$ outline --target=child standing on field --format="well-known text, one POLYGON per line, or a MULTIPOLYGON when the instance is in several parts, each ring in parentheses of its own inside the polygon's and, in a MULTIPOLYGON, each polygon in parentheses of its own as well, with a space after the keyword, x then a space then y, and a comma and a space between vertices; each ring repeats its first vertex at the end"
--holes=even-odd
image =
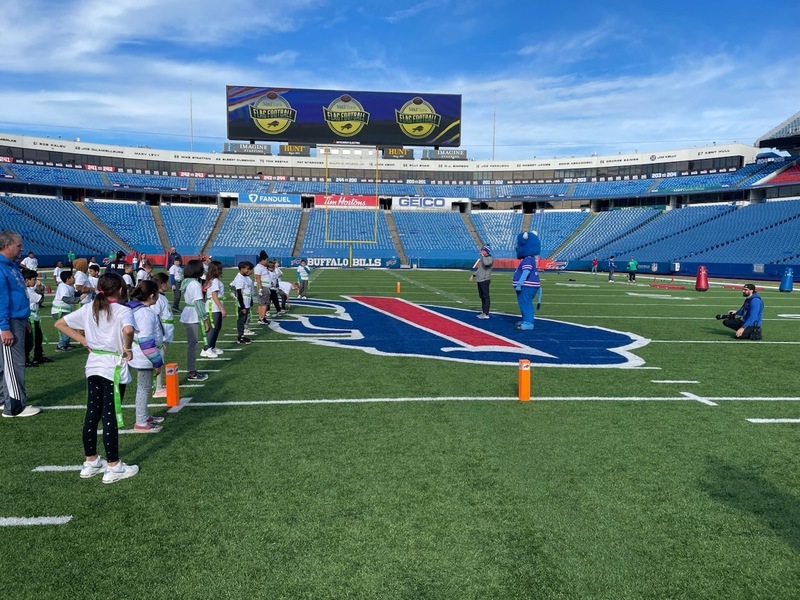
POLYGON ((188 373, 187 380, 192 381, 205 381, 209 376, 204 373, 200 373, 196 369, 198 339, 205 339, 207 324, 207 318, 202 287, 200 280, 204 273, 202 260, 194 259, 189 261, 184 269, 184 277, 181 288, 182 294, 186 305, 181 313, 180 320, 185 326, 187 338, 187 367, 188 373))
POLYGON ((164 362, 160 350, 163 340, 161 324, 157 314, 149 308, 156 304, 160 294, 156 283, 147 279, 139 283, 130 294, 131 299, 127 305, 133 312, 135 324, 135 331, 133 345, 133 357, 129 364, 137 371, 137 388, 135 402, 136 422, 133 429, 138 432, 155 433, 161 430, 164 417, 150 416, 147 405, 152 391, 153 375, 159 373, 164 362))
POLYGON ((29 319, 30 327, 30 332, 26 332, 25 340, 26 366, 30 367, 34 367, 47 362, 53 361, 43 355, 43 335, 38 312, 41 306, 43 299, 43 295, 38 293, 35 288, 38 280, 38 272, 23 268, 22 274, 25 281, 31 312, 29 319), (31 360, 30 355, 32 349, 33 351, 33 359, 31 360))
MULTIPOLYGON (((159 297, 157 302, 150 308, 158 315, 163 335, 163 342, 160 350, 162 356, 162 360, 166 363, 166 354, 169 344, 173 342, 175 329, 173 311, 169 301, 166 297, 166 292, 170 287, 170 278, 166 273, 160 272, 153 275, 153 280, 159 287, 159 297)), ((156 388, 153 394, 153 398, 162 398, 167 396, 164 369, 162 368, 157 375, 156 388)))
POLYGON ((307 296, 306 296, 310 272, 306 259, 301 259, 300 264, 297 269, 298 298, 306 300, 307 296))
POLYGON ((216 347, 217 341, 221 330, 222 320, 226 315, 226 311, 222 302, 224 292, 224 288, 220 279, 222 272, 222 263, 218 261, 212 261, 209 266, 206 276, 206 310, 209 317, 210 324, 210 328, 207 334, 207 342, 200 355, 205 358, 215 358, 224 352, 216 347))
POLYGON ((134 330, 134 318, 131 309, 119 303, 122 296, 123 281, 117 273, 107 273, 99 278, 97 293, 92 303, 64 316, 54 324, 59 331, 78 342, 89 350, 85 371, 88 382, 87 409, 83 427, 83 443, 85 458, 80 473, 80 478, 88 478, 103 472, 102 482, 108 484, 135 476, 139 470, 138 466, 126 464, 120 460, 118 444, 118 428, 122 423, 121 405, 126 385, 131 379, 128 368, 128 361, 132 359, 132 346, 134 330), (106 453, 106 460, 97 454, 97 428, 102 418, 103 425, 103 443, 106 453))
MULTIPOLYGON (((73 287, 74 279, 72 271, 62 271, 60 274, 61 281, 58 286, 51 307, 51 314, 56 321, 62 318, 63 315, 71 312, 74 305, 78 303, 80 299, 75 297, 75 291, 73 287)), ((74 348, 70 344, 70 338, 67 334, 62 333, 56 347, 56 351, 69 351, 74 348)))
POLYGON ((241 346, 253 343, 249 338, 245 337, 245 329, 249 314, 251 305, 253 289, 253 283, 249 276, 254 266, 250 261, 242 261, 238 263, 239 271, 231 284, 235 290, 238 309, 237 328, 237 341, 241 346))

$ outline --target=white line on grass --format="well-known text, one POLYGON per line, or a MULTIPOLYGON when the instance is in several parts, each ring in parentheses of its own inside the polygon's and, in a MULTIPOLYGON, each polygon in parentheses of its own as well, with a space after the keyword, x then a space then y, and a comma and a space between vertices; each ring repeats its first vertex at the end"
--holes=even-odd
POLYGON ((800 419, 794 418, 748 418, 747 421, 752 423, 759 424, 796 424, 800 423, 800 419))
POLYGON ((201 361, 228 361, 232 360, 232 359, 228 357, 220 358, 219 357, 211 358, 198 357, 197 356, 196 361, 200 362, 201 361))
POLYGON ((717 404, 707 399, 688 392, 679 392, 684 396, 689 399, 698 401, 709 406, 718 406, 717 404))
POLYGON ((52 525, 62 525, 68 523, 72 518, 72 516, 62 516, 58 517, 34 517, 30 518, 20 517, 0 517, 0 527, 29 526, 52 525))
POLYGON ((82 467, 81 465, 44 465, 36 467, 31 472, 59 472, 76 471, 80 471, 82 467))
MULTIPOLYGON (((370 403, 432 402, 449 401, 515 401, 519 399, 510 395, 499 397, 415 397, 336 399, 257 400, 215 402, 192 402, 190 407, 254 406, 269 405, 326 404, 370 403)), ((718 401, 781 401, 800 402, 800 397, 707 397, 701 398, 687 392, 681 392, 682 396, 676 397, 654 396, 650 397, 638 396, 544 396, 531 398, 531 402, 542 401, 553 402, 568 401, 652 401, 671 402, 692 400, 715 406, 718 401)), ((45 410, 86 410, 84 405, 41 407, 45 410)), ((181 399, 179 407, 173 407, 167 412, 178 412, 192 397, 181 399)), ((148 404, 151 408, 163 408, 165 404, 148 404)), ((125 408, 133 408, 135 405, 124 405, 125 408)), ((202 387, 202 385, 180 387, 202 387)))
MULTIPOLYGON (((218 369, 203 369, 204 372, 219 372, 222 370, 218 369)), ((180 370, 177 372, 182 373, 187 373, 190 371, 186 370, 180 370)))
POLYGON ((651 380, 651 383, 662 384, 696 384, 700 383, 699 381, 691 380, 651 380))
MULTIPOLYGON (((651 338, 650 343, 668 343, 691 344, 737 344, 746 345, 746 340, 652 340, 651 338)), ((759 340, 758 345, 796 345, 800 344, 800 341, 769 341, 759 340)))
POLYGON ((192 397, 184 397, 186 398, 181 398, 178 405, 173 407, 169 408, 167 412, 172 414, 179 412, 192 400, 192 397))

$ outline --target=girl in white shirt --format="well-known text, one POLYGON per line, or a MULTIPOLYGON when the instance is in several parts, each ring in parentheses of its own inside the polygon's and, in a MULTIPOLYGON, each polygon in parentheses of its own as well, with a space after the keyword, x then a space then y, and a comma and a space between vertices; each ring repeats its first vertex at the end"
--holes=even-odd
POLYGON ((204 274, 202 261, 194 259, 189 261, 184 269, 184 277, 181 287, 183 299, 186 304, 180 316, 180 322, 185 325, 187 337, 187 368, 189 381, 203 381, 208 378, 208 374, 197 372, 196 367, 197 344, 201 336, 205 339, 205 333, 208 324, 204 301, 203 291, 200 279, 204 274))
MULTIPOLYGON (((173 311, 171 306, 165 295, 171 286, 169 277, 166 273, 160 272, 153 275, 153 280, 159 287, 159 296, 158 301, 154 305, 150 307, 158 316, 163 334, 163 341, 161 349, 162 360, 166 363, 166 354, 168 345, 174 341, 174 335, 175 329, 173 311)), ((153 398, 163 398, 167 396, 167 392, 165 384, 165 370, 162 368, 157 376, 156 390, 153 394, 153 398)))
POLYGON ((122 423, 121 401, 124 396, 125 386, 131 379, 128 368, 128 361, 132 359, 132 346, 134 330, 134 318, 131 309, 120 304, 123 282, 117 273, 107 273, 99 278, 97 293, 93 302, 59 319, 55 325, 58 330, 81 344, 90 351, 85 368, 88 384, 87 410, 83 428, 83 442, 85 458, 80 474, 80 478, 89 478, 103 471, 103 483, 111 483, 137 475, 139 468, 135 465, 127 465, 119 459, 118 428, 122 423), (103 425, 103 443, 106 453, 106 460, 97 454, 97 428, 102 418, 103 425))
POLYGON ((205 358, 215 358, 223 353, 223 351, 215 347, 221 330, 222 320, 226 315, 226 311, 222 302, 224 291, 224 287, 220 279, 222 272, 222 263, 218 261, 212 261, 209 266, 206 276, 206 311, 209 316, 210 322, 210 328, 207 334, 207 342, 200 354, 205 358))
POLYGON ((135 330, 133 349, 133 358, 129 363, 137 372, 137 389, 135 402, 136 414, 135 432, 155 433, 161 430, 164 417, 150 416, 147 405, 152 390, 153 374, 158 374, 163 366, 163 358, 160 351, 163 340, 163 333, 158 315, 148 308, 156 304, 159 296, 158 286, 154 281, 146 280, 139 283, 130 295, 131 300, 126 304, 133 311, 135 322, 135 330))

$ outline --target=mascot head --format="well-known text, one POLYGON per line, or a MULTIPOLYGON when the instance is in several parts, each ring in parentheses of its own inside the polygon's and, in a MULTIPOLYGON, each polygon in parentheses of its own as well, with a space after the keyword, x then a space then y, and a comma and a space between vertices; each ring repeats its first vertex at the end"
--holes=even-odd
POLYGON ((539 237, 535 231, 520 232, 516 237, 515 246, 516 256, 520 259, 531 256, 538 256, 541 252, 541 245, 539 237))

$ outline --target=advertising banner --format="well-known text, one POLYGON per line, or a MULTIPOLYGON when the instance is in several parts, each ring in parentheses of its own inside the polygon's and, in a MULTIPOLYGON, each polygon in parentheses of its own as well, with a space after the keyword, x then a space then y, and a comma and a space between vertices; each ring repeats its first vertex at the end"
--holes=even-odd
POLYGON ((405 196, 393 197, 392 202, 392 210, 414 210, 437 211, 448 211, 452 210, 453 202, 462 202, 466 199, 435 197, 405 196))
POLYGON ((233 86, 226 88, 227 125, 228 140, 286 141, 292 144, 356 144, 390 146, 412 145, 417 146, 458 147, 461 142, 461 95, 439 94, 302 89, 267 87, 233 86))
POLYGON ((315 207, 355 208, 359 209, 366 208, 371 208, 373 209, 378 207, 378 198, 374 196, 369 196, 325 195, 319 194, 314 196, 314 203, 315 207))
POLYGON ((238 203, 240 207, 249 206, 256 206, 260 207, 269 206, 276 206, 295 207, 300 208, 302 204, 300 194, 275 194, 253 193, 238 193, 238 203))
POLYGON ((260 155, 272 155, 271 146, 262 144, 229 143, 228 143, 224 143, 224 153, 260 155))

